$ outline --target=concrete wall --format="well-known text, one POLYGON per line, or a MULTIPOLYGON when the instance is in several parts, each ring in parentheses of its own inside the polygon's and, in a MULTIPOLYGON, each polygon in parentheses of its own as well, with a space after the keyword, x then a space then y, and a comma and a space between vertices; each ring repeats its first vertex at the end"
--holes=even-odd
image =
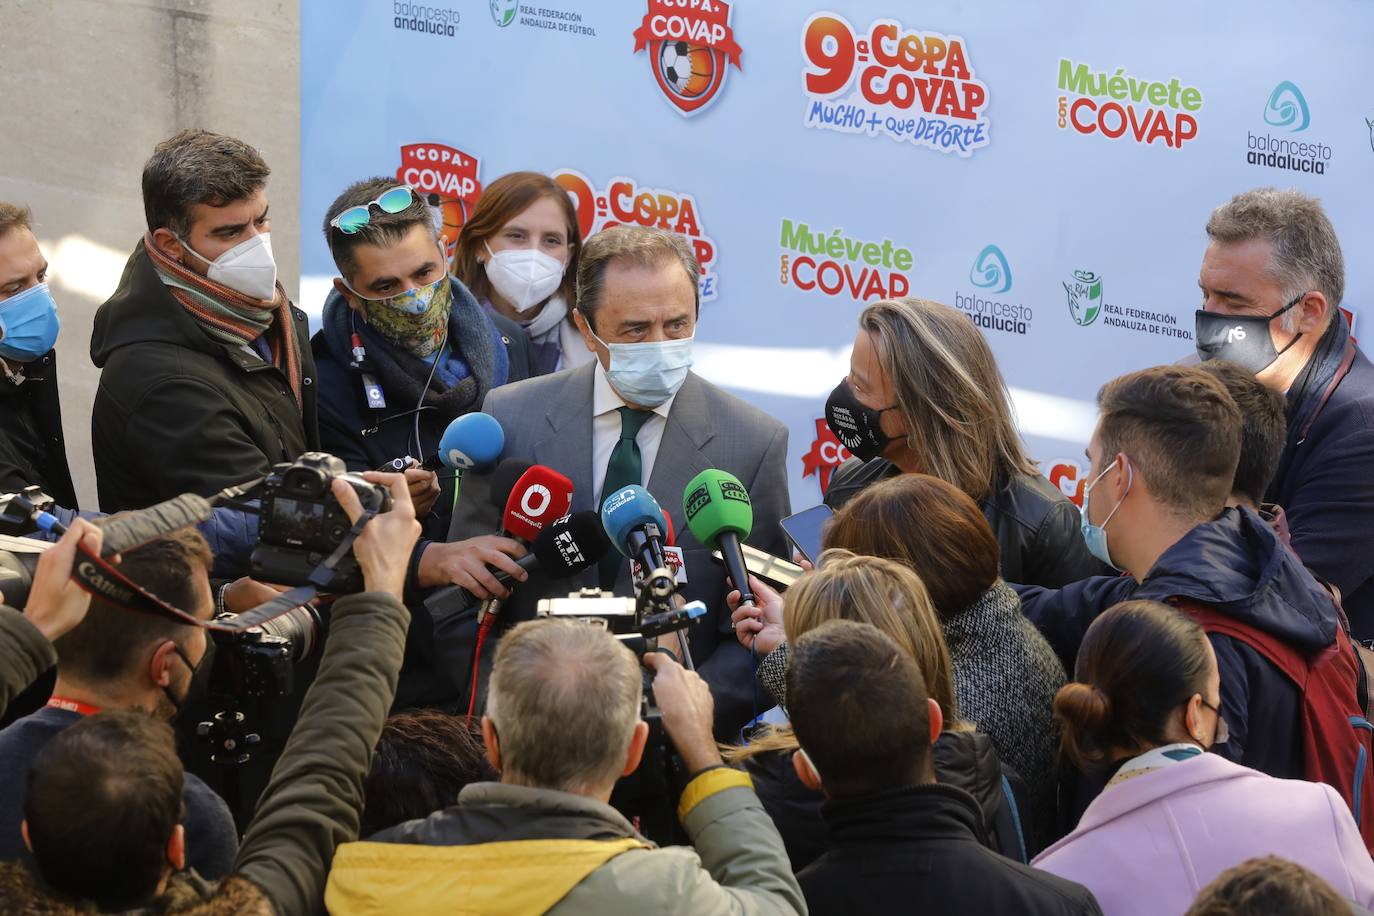
POLYGON ((83 508, 96 508, 94 476, 90 450, 90 409, 99 375, 89 358, 90 327, 96 308, 116 287, 124 262, 145 229, 140 192, 141 167, 156 143, 183 128, 200 127, 236 136, 259 148, 274 171, 268 187, 273 219, 273 247, 283 284, 294 299, 298 288, 299 238, 299 6, 297 0, 0 0, 0 200, 30 205, 35 214, 35 233, 51 266, 50 274, 63 325, 58 345, 68 455, 83 508))

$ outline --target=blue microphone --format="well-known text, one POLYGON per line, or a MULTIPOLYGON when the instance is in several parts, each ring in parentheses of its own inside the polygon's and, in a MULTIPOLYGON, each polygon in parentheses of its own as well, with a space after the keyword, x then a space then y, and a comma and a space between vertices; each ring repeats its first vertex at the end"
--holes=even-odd
POLYGON ((615 491, 604 499, 601 511, 601 521, 607 535, 618 551, 628 558, 638 560, 647 575, 654 570, 667 568, 662 545, 667 528, 665 515, 654 497, 642 486, 632 484, 615 491))
POLYGON ((483 470, 495 464, 504 447, 504 432, 498 421, 490 415, 482 412, 474 412, 457 417, 448 426, 441 437, 436 454, 425 459, 421 466, 429 471, 445 467, 458 471, 483 470))

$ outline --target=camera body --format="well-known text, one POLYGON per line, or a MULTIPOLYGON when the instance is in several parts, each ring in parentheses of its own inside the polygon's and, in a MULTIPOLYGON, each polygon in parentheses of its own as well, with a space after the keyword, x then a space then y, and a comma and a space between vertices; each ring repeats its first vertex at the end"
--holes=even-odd
MULTIPOLYGON (((294 671, 295 663, 311 655, 320 640, 321 619, 315 608, 306 605, 258 626, 238 631, 209 630, 215 642, 216 653, 210 681, 210 694, 235 699, 271 699, 290 695, 295 688, 294 671)), ((235 614, 223 613, 216 616, 216 620, 233 619, 235 614)))
MULTIPOLYGON (((254 579, 286 585, 307 584, 312 573, 345 539, 353 524, 331 491, 332 480, 342 478, 355 490, 364 510, 379 513, 391 510, 391 497, 386 488, 348 472, 340 459, 325 453, 307 452, 294 462, 277 464, 262 485, 258 541, 251 556, 251 571, 254 579)), ((320 587, 322 592, 349 593, 363 590, 362 573, 352 553, 338 561, 330 581, 320 587)))

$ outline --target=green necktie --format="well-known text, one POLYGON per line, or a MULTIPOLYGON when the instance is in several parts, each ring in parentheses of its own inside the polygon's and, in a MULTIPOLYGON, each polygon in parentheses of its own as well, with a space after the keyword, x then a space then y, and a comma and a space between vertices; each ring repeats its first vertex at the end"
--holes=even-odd
MULTIPOLYGON (((636 439, 637 434, 647 420, 654 415, 652 411, 638 410, 626 406, 618 408, 621 418, 621 434, 612 451, 607 465, 601 496, 603 503, 607 496, 626 486, 633 484, 642 485, 642 458, 636 439)), ((619 550, 612 548, 603 558, 599 567, 601 589, 608 592, 613 588, 621 565, 625 561, 619 550)))

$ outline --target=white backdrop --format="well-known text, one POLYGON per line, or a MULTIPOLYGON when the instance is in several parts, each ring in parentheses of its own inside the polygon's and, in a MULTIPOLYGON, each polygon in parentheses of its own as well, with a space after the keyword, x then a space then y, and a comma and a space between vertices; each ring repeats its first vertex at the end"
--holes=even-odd
POLYGON ((1206 217, 1237 191, 1262 185, 1295 186, 1321 197, 1342 239, 1349 270, 1345 306, 1357 316, 1374 293, 1370 205, 1374 198, 1374 4, 1361 0, 1121 4, 748 0, 490 0, 305 0, 302 5, 302 306, 317 315, 334 269, 317 226, 333 197, 358 177, 392 173, 431 192, 452 238, 485 182, 527 168, 556 175, 577 201, 584 232, 617 222, 657 224, 692 236, 704 266, 697 371, 785 421, 791 429, 789 463, 794 507, 813 505, 840 454, 819 420, 826 395, 844 373, 862 302, 889 295, 918 294, 962 308, 982 325, 1013 391, 1022 432, 1048 475, 1071 496, 1082 489, 1082 448, 1092 429, 1096 388, 1115 374, 1189 354, 1206 217))

